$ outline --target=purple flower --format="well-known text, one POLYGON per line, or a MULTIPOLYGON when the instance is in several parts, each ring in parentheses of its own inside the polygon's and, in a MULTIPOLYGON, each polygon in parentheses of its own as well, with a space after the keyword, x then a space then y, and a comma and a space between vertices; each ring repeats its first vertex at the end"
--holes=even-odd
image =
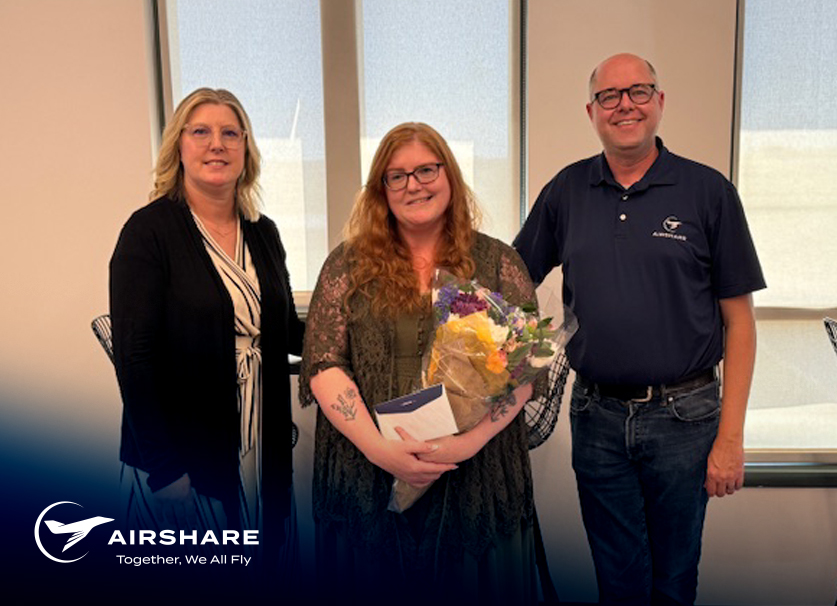
POLYGON ((442 286, 437 293, 437 304, 448 308, 450 305, 456 298, 460 291, 454 286, 442 286))
POLYGON ((471 293, 460 293, 452 302, 450 306, 450 312, 462 317, 484 310, 488 309, 488 304, 482 299, 476 295, 471 293))

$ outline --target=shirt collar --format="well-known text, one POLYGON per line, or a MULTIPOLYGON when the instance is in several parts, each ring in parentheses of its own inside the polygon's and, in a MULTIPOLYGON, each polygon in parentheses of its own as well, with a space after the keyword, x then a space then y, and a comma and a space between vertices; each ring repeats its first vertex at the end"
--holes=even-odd
MULTIPOLYGON (((630 191, 643 191, 654 185, 668 185, 675 184, 677 180, 670 154, 660 137, 655 137, 655 142, 658 152, 658 156, 643 177, 629 188, 630 191)), ((590 170, 590 186, 597 186, 607 184, 623 190, 621 185, 617 183, 605 158, 604 151, 593 159, 590 170)))

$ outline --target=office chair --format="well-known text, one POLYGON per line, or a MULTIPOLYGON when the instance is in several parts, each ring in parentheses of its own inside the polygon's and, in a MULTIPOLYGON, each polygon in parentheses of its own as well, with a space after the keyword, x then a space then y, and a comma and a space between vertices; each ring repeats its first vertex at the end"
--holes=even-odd
POLYGON ((570 368, 565 352, 561 352, 550 365, 548 372, 548 387, 545 394, 526 403, 523 411, 526 424, 528 429, 529 449, 531 450, 543 444, 555 429, 565 387, 570 368))
POLYGON ((91 323, 91 327, 95 335, 111 362, 114 363, 112 340, 111 320, 109 314, 104 314, 95 318, 91 323))
POLYGON ((837 320, 833 319, 829 317, 825 317, 823 320, 825 329, 833 347, 837 354, 837 320))
MULTIPOLYGON (((833 319, 829 317, 825 317, 823 320, 825 329, 831 343, 836 353, 837 353, 837 320, 833 319)), ((835 602, 835 606, 837 606, 837 599, 835 602)))

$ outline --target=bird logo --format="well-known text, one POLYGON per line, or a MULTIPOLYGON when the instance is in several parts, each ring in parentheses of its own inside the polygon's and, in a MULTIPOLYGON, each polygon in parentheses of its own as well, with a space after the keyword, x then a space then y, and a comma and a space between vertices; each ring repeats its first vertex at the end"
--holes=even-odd
POLYGON ((676 231, 683 223, 675 216, 670 216, 663 220, 662 225, 667 232, 672 233, 676 231))
MULTIPOLYGON (((54 520, 44 520, 44 523, 53 534, 71 534, 64 547, 62 553, 83 539, 96 526, 113 521, 113 519, 101 516, 97 516, 87 519, 65 524, 54 520)), ((37 545, 43 554, 54 561, 62 563, 69 563, 74 562, 82 558, 86 553, 78 558, 71 560, 63 560, 55 557, 49 554, 44 547, 40 539, 39 532, 40 524, 47 512, 55 506, 63 504, 69 504, 81 506, 72 502, 65 501, 54 503, 42 511, 35 524, 35 537, 37 545)))

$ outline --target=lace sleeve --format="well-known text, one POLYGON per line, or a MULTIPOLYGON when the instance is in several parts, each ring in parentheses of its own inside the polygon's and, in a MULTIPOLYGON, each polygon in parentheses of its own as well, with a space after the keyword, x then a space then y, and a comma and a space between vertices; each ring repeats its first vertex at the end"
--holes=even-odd
POLYGON ((344 302, 344 298, 348 288, 348 268, 345 253, 345 245, 340 244, 329 256, 322 268, 311 300, 307 317, 302 359, 299 381, 299 396, 301 405, 304 407, 316 402, 310 387, 310 380, 320 372, 331 367, 341 367, 349 377, 353 378, 350 360, 350 348, 348 334, 348 319, 344 302))
MULTIPOLYGON (((500 285, 500 291, 508 302, 519 306, 524 304, 531 303, 537 306, 538 302, 535 287, 529 275, 527 268, 519 254, 514 249, 505 247, 501 251, 498 270, 500 285)), ((534 401, 545 396, 548 389, 548 380, 547 373, 543 372, 533 383, 533 393, 530 400, 534 401)))
POLYGON ((534 285, 531 280, 527 269, 519 254, 511 248, 504 247, 500 255, 498 271, 500 286, 500 291, 508 302, 518 306, 529 303, 538 304, 534 285))

